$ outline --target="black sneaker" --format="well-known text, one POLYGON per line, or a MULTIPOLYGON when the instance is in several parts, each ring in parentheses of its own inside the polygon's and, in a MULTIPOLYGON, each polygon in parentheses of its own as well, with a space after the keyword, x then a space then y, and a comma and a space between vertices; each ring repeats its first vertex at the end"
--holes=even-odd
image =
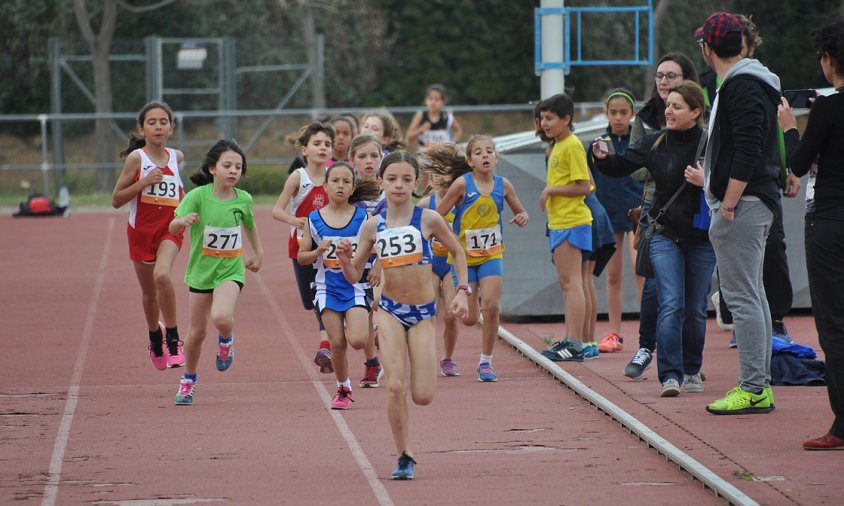
POLYGON ((645 371, 651 367, 653 356, 652 352, 646 348, 640 348, 630 362, 624 369, 624 375, 634 379, 640 379, 645 371))
POLYGON ((562 341, 555 342, 551 347, 543 351, 542 355, 551 360, 556 362, 563 361, 570 361, 583 362, 584 358, 584 352, 581 344, 567 338, 562 341))

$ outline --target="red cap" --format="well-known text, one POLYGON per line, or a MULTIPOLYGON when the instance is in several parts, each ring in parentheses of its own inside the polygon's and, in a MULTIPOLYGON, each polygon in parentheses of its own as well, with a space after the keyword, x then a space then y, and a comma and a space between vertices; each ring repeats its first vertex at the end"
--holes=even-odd
POLYGON ((699 42, 704 42, 717 52, 725 52, 737 54, 741 48, 741 35, 743 31, 743 26, 738 18, 730 13, 722 12, 715 12, 707 18, 703 25, 694 31, 694 38, 699 42))

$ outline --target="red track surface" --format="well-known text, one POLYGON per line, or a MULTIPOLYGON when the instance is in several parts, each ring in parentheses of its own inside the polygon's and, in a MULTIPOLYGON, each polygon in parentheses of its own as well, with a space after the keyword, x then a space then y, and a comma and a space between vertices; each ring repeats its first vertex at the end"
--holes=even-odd
MULTIPOLYGON (((301 308, 286 253, 286 229, 260 210, 258 220, 267 253, 263 271, 249 276, 236 313, 237 358, 226 374, 214 370, 212 342, 205 343, 194 406, 178 407, 172 404, 181 370, 155 371, 148 360, 139 291, 127 253, 124 213, 76 215, 66 219, 0 219, 3 236, 16 240, 1 242, 2 288, 0 296, 7 347, 0 356, 0 421, 0 503, 35 504, 40 502, 150 505, 227 502, 233 504, 717 504, 720 500, 503 343, 496 345, 495 363, 500 382, 480 385, 473 374, 480 343, 479 329, 462 329, 456 359, 464 374, 457 378, 440 378, 434 404, 411 408, 411 437, 418 464, 413 482, 393 482, 388 479, 396 458, 386 417, 384 389, 355 389, 355 404, 342 414, 326 409, 335 378, 319 374, 310 360, 316 345, 313 317, 301 308)), ((809 453, 800 449, 801 440, 824 433, 831 419, 825 388, 775 388, 777 410, 767 416, 717 417, 704 413, 704 405, 730 388, 737 375, 736 352, 725 347, 728 336, 711 323, 704 365, 707 393, 660 400, 654 369, 648 382, 629 382, 619 373, 633 353, 637 322, 624 322, 627 350, 583 364, 564 365, 571 373, 762 504, 840 504, 844 486, 837 476, 844 453, 809 453), (740 475, 775 481, 744 481, 740 475)), ((509 324, 508 329, 539 350, 542 337, 562 331, 561 324, 509 324)), ((818 347, 811 317, 788 319, 789 330, 803 343, 818 347)), ((351 352, 353 386, 363 372, 361 352, 351 352)), ((187 292, 179 282, 180 323, 186 332, 187 292)), ((187 258, 186 249, 178 259, 175 278, 181 279, 187 258)))

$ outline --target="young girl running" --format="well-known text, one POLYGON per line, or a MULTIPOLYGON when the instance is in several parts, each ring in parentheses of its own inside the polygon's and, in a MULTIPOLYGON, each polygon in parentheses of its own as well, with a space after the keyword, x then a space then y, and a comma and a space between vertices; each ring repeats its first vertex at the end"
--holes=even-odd
POLYGON ((347 344, 354 349, 362 349, 369 338, 369 303, 367 299, 365 276, 352 284, 345 279, 336 252, 337 244, 344 239, 350 240, 354 249, 358 233, 367 216, 365 210, 352 204, 363 200, 376 198, 379 192, 376 181, 356 180, 352 167, 344 162, 336 162, 326 172, 325 186, 329 197, 329 204, 321 209, 310 212, 304 238, 299 245, 298 262, 303 265, 315 264, 317 273, 315 278, 316 294, 315 305, 321 316, 331 344, 333 366, 337 382, 338 390, 331 403, 331 409, 347 409, 352 400, 352 388, 348 373, 347 344))
MULTIPOLYGON (((377 181, 377 171, 383 156, 380 142, 373 136, 369 134, 361 134, 353 139, 350 148, 350 155, 356 174, 361 180, 374 181, 378 190, 373 199, 361 201, 356 204, 365 208, 367 216, 372 216, 381 212, 386 206, 386 201, 377 181)), ((367 279, 372 296, 372 306, 369 315, 369 336, 364 347, 365 361, 365 373, 360 382, 360 386, 365 388, 378 387, 383 370, 377 355, 377 327, 374 316, 380 294, 381 269, 373 254, 366 267, 369 271, 367 279)))
MULTIPOLYGON (((431 244, 432 256, 432 278, 434 293, 444 302, 452 300, 456 294, 454 284, 451 278, 451 265, 448 261, 448 250, 438 241, 433 240, 431 244)), ((453 315, 446 313, 444 319, 445 328, 443 335, 443 357, 440 362, 440 370, 442 375, 446 377, 460 375, 459 369, 453 359, 459 330, 459 320, 453 315)), ((417 202, 418 207, 436 210, 438 205, 446 195, 448 188, 443 182, 444 176, 433 172, 429 177, 435 192, 417 202)), ((440 151, 457 150, 456 145, 450 144, 432 153, 432 157, 427 159, 428 164, 437 163, 440 151)), ((451 227, 454 219, 454 213, 450 212, 444 216, 447 222, 451 227)), ((429 170, 426 165, 425 170, 429 170)))
MULTIPOLYGON (((615 238, 615 254, 611 257, 607 266, 607 288, 606 292, 610 330, 598 346, 601 354, 623 350, 623 340, 621 336, 622 288, 624 273, 622 262, 626 234, 632 269, 635 273, 636 251, 633 242, 632 225, 628 216, 629 210, 640 205, 642 200, 643 183, 628 176, 621 178, 610 178, 595 170, 591 147, 587 151, 587 160, 597 187, 595 194, 609 217, 615 238)), ((629 90, 622 88, 614 88, 607 93, 605 101, 605 111, 609 121, 604 139, 608 145, 612 144, 614 152, 623 154, 629 145, 631 124, 634 113, 634 96, 629 90)), ((634 276, 640 299, 643 283, 645 278, 634 276)))
POLYGON ((305 309, 314 311, 320 331, 320 339, 319 348, 314 357, 314 363, 319 366, 322 373, 329 373, 333 371, 329 341, 322 321, 313 304, 315 293, 313 287, 315 271, 312 265, 300 265, 297 260, 300 242, 307 226, 307 217, 312 211, 320 209, 327 204, 328 198, 323 186, 326 166, 330 159, 335 132, 332 126, 315 121, 303 127, 297 140, 297 144, 308 166, 296 170, 288 176, 282 191, 272 211, 273 218, 292 225, 288 242, 288 254, 292 261, 294 272, 302 303, 305 309))
POLYGON ((257 273, 262 264, 263 250, 253 214, 253 201, 250 193, 234 187, 247 170, 245 155, 235 141, 219 140, 205 156, 201 167, 190 178, 198 187, 189 192, 176 210, 169 228, 172 234, 181 233, 185 227, 190 227, 191 250, 185 278, 190 294, 190 323, 185 350, 186 368, 174 401, 179 405, 192 404, 197 378, 197 367, 206 333, 206 324, 210 316, 218 332, 216 367, 219 371, 225 371, 231 366, 234 358, 233 333, 235 305, 245 282, 245 268, 257 273), (242 238, 245 234, 253 251, 253 256, 244 262, 242 238))
POLYGON ((406 142, 410 147, 418 140, 418 150, 421 154, 430 146, 457 141, 462 134, 462 128, 452 113, 443 109, 447 102, 448 98, 445 87, 439 84, 432 84, 427 89, 424 102, 427 110, 416 112, 408 128, 406 142))
POLYGON ((120 154, 127 160, 113 191, 112 204, 115 209, 129 203, 129 220, 127 228, 130 255, 142 292, 142 304, 149 333, 149 354, 152 364, 159 370, 184 365, 185 360, 177 327, 175 291, 171 275, 172 267, 183 241, 183 233, 172 234, 168 229, 174 210, 185 194, 179 170, 184 157, 180 151, 164 147, 173 131, 173 112, 164 102, 150 102, 143 107, 138 115, 137 130, 130 135, 129 147, 120 154), (159 322, 159 314, 164 323, 159 322))
MULTIPOLYGON (((500 300, 503 283, 503 253, 504 249, 502 216, 505 201, 515 215, 507 223, 523 227, 527 225, 529 217, 519 200, 512 184, 506 178, 493 174, 499 158, 491 136, 477 135, 469 139, 466 149, 466 157, 454 158, 448 165, 432 164, 431 169, 435 172, 448 168, 454 174, 463 174, 454 179, 436 211, 444 216, 454 209, 453 228, 466 253, 470 288, 469 299, 469 317, 463 320, 465 325, 472 326, 478 323, 480 310, 484 316, 482 349, 477 370, 479 382, 495 382, 497 378, 492 366, 492 356, 499 329, 500 300), (483 294, 483 299, 479 301, 478 287, 483 294)), ((431 148, 426 155, 432 158, 441 156, 441 145, 431 148)), ((454 153, 459 152, 450 148, 442 148, 454 153)))
POLYGON ((540 208, 544 213, 547 209, 550 249, 560 285, 565 295, 566 337, 543 352, 544 356, 555 361, 582 361, 584 357, 583 343, 586 305, 582 281, 583 275, 582 268, 583 254, 592 250, 591 212, 583 200, 590 191, 590 180, 584 147, 573 133, 574 103, 566 94, 558 94, 541 102, 539 108, 541 115, 541 126, 549 140, 555 141, 548 163, 547 184, 540 196, 540 208))
POLYGON ((361 126, 360 133, 372 135, 377 138, 382 145, 383 155, 403 148, 401 128, 393 115, 388 110, 380 109, 380 110, 364 113, 361 118, 361 126))
POLYGON ((350 144, 352 140, 357 134, 357 129, 352 119, 348 116, 336 116, 331 119, 331 124, 335 131, 335 137, 332 146, 332 155, 327 166, 329 166, 333 163, 339 161, 348 161, 350 158, 350 144))
POLYGON ((426 405, 432 401, 436 383, 436 360, 435 329, 431 317, 435 315, 435 295, 430 282, 431 270, 431 255, 428 241, 433 237, 443 243, 453 257, 457 278, 460 284, 457 294, 450 303, 449 311, 459 317, 465 316, 467 309, 467 280, 465 254, 443 219, 436 212, 415 207, 412 198, 420 172, 418 163, 411 154, 401 151, 386 156, 379 169, 379 178, 388 202, 387 209, 366 221, 361 229, 357 249, 352 260, 353 244, 348 240, 342 241, 336 251, 347 280, 352 284, 360 278, 373 245, 383 268, 384 284, 378 314, 381 349, 388 387, 387 412, 399 457, 391 478, 399 480, 412 479, 415 462, 408 440, 408 410, 406 396, 409 389, 415 404, 426 405), (405 365, 410 362, 409 376, 405 365))

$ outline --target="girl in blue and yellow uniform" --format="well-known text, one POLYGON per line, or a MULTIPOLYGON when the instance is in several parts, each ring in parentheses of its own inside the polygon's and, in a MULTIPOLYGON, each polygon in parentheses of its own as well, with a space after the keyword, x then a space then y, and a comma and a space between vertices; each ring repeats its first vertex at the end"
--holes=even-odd
POLYGON ((367 300, 365 277, 354 283, 347 282, 336 254, 337 245, 344 239, 350 239, 354 245, 360 228, 368 216, 365 210, 353 204, 377 197, 379 191, 376 182, 356 180, 354 171, 350 165, 344 162, 336 162, 326 170, 325 185, 329 200, 328 205, 309 214, 304 237, 300 244, 297 260, 300 265, 316 265, 314 304, 326 328, 332 349, 331 359, 338 389, 331 403, 331 409, 347 409, 352 399, 352 390, 348 373, 347 344, 356 349, 363 348, 369 336, 369 304, 367 300))
MULTIPOLYGON (((528 215, 519 200, 512 184, 506 178, 493 174, 499 158, 491 136, 477 135, 468 140, 465 158, 452 160, 448 165, 454 173, 465 172, 453 180, 447 193, 438 206, 437 211, 444 216, 454 209, 453 229, 466 253, 471 292, 469 299, 469 315, 463 322, 467 325, 475 325, 479 319, 479 310, 484 314, 482 351, 477 369, 479 382, 498 381, 491 364, 493 349, 498 334, 501 292, 503 284, 503 209, 505 201, 515 215, 507 222, 523 227, 528 223, 528 215), (483 293, 483 299, 479 305, 478 287, 483 293)), ((425 154, 431 158, 439 148, 434 147, 425 154)))

